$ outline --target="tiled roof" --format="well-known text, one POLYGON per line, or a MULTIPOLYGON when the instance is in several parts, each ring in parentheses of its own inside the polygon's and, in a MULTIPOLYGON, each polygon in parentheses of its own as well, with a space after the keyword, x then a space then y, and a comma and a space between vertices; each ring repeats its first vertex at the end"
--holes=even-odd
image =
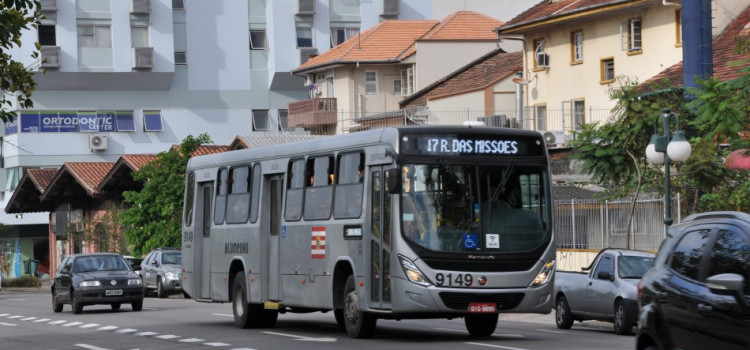
MULTIPOLYGON (((746 40, 750 40, 750 5, 738 15, 736 19, 725 28, 724 32, 715 38, 712 43, 713 69, 713 76, 722 81, 732 80, 740 76, 739 70, 744 67, 750 67, 750 63, 746 62, 740 66, 728 66, 729 62, 748 59, 748 53, 741 54, 735 52, 736 38, 738 35, 746 40)), ((668 80, 671 86, 678 87, 683 86, 683 62, 681 61, 668 68, 640 84, 638 88, 640 92, 646 92, 651 85, 668 80)))
POLYGON ((156 159, 158 156, 154 154, 126 154, 121 156, 121 160, 132 170, 134 171, 139 169, 143 166, 147 164, 156 159))
POLYGON ((58 169, 28 169, 27 172, 29 178, 35 186, 39 191, 40 193, 44 191, 51 182, 58 171, 58 169))
POLYGON ((574 186, 566 185, 553 185, 552 188, 553 197, 556 202, 559 201, 575 199, 596 199, 596 192, 586 189, 574 186))
MULTIPOLYGON (((197 149, 193 153, 191 156, 198 156, 225 152, 229 150, 229 145, 220 145, 202 144, 204 145, 199 145, 197 149)), ((172 149, 176 150, 180 150, 180 145, 172 145, 172 149)))
POLYGON ((66 162, 60 171, 67 170, 76 180, 90 195, 94 195, 98 194, 97 187, 115 164, 111 162, 66 162))
POLYGON ((42 212, 52 210, 52 203, 43 203, 39 196, 46 190, 58 171, 57 169, 30 169, 25 171, 11 197, 5 207, 5 212, 11 214, 19 213, 42 212))
POLYGON ((154 154, 127 154, 121 156, 118 160, 97 186, 97 191, 101 193, 112 191, 113 192, 120 192, 130 190, 139 190, 142 186, 142 184, 134 181, 132 177, 132 172, 138 170, 145 165, 159 158, 154 154))
POLYGON ((604 11, 630 6, 639 6, 645 3, 657 3, 662 1, 648 0, 568 0, 554 1, 544 0, 523 12, 496 29, 502 34, 509 33, 514 33, 524 27, 531 27, 541 25, 550 22, 567 19, 573 20, 574 19, 579 20, 585 18, 594 18, 601 15, 604 11))
POLYGON ((256 148, 261 147, 308 140, 323 137, 325 136, 294 133, 280 133, 276 134, 264 133, 252 133, 254 134, 242 135, 238 135, 230 146, 231 150, 256 148))
POLYGON ((503 22, 486 15, 470 11, 459 11, 447 17, 442 21, 432 20, 390 20, 382 22, 324 53, 310 59, 294 71, 298 72, 329 65, 340 63, 373 62, 397 62, 412 55, 416 51, 415 44, 416 40, 494 40, 496 36, 493 30, 503 22))
POLYGON ((500 49, 496 49, 419 91, 400 102, 400 107, 403 108, 419 106, 425 106, 428 100, 472 91, 481 90, 521 70, 523 65, 522 60, 522 52, 506 53, 500 49))

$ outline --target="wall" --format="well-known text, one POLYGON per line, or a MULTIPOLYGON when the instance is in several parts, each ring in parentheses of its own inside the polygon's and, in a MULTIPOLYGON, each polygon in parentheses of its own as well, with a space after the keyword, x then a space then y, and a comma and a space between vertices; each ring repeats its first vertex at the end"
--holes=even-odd
POLYGON ((497 41, 454 42, 453 41, 417 41, 416 63, 415 92, 428 86, 439 79, 444 77, 489 52, 497 47, 497 41))

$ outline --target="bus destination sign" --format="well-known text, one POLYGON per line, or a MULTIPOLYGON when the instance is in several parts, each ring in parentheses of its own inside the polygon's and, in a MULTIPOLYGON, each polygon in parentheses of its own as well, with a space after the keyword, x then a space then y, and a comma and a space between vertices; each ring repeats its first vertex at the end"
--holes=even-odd
POLYGON ((544 147, 541 139, 527 135, 500 135, 484 134, 480 135, 468 134, 459 135, 455 134, 449 135, 423 134, 407 134, 402 136, 402 153, 413 155, 455 155, 502 156, 506 155, 513 156, 544 156, 544 147))

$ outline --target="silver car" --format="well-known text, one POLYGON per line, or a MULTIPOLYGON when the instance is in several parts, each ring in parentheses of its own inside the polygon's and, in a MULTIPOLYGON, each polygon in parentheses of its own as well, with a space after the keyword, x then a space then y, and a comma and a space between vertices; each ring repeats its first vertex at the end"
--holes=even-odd
POLYGON ((181 266, 182 262, 181 251, 175 248, 158 248, 148 254, 141 264, 141 268, 140 275, 147 292, 154 289, 159 298, 164 298, 171 294, 178 294, 183 292, 181 282, 181 266))

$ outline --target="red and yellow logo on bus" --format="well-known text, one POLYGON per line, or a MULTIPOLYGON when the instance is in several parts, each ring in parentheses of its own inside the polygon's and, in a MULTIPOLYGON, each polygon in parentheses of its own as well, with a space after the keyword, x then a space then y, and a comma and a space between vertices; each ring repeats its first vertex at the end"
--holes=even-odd
POLYGON ((324 259, 325 257, 326 232, 326 228, 321 226, 322 227, 312 227, 311 254, 312 259, 324 259))

